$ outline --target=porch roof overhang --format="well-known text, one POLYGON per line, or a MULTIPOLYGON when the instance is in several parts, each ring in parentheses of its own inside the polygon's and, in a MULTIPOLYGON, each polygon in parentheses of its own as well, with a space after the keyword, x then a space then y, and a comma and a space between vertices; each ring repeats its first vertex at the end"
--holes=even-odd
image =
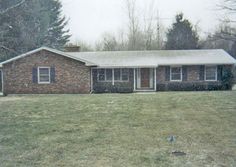
POLYGON ((106 66, 101 66, 91 67, 94 68, 98 69, 105 68, 107 69, 110 68, 114 69, 119 68, 157 68, 158 66, 159 65, 152 66, 154 65, 149 66, 147 65, 143 66, 145 65, 139 66, 122 66, 110 65, 108 66, 104 65, 106 66))

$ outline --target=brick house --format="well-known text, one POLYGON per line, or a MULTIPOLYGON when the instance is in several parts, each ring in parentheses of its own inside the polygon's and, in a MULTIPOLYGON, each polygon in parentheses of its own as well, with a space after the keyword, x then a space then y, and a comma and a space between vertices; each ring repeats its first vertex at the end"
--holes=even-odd
POLYGON ((103 52, 63 52, 45 47, 40 48, 0 63, 0 92, 7 94, 73 94, 97 92, 128 92, 151 91, 186 90, 216 90, 221 89, 222 85, 221 79, 222 75, 226 69, 232 70, 236 62, 236 60, 223 50, 202 50, 144 51, 125 51, 103 52))

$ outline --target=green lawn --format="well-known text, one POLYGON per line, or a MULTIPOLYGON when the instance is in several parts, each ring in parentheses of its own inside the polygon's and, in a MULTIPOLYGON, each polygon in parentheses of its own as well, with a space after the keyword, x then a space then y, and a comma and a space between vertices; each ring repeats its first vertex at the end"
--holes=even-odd
POLYGON ((67 166, 86 166, 90 167, 95 166, 135 166, 172 166, 176 167, 203 166, 215 166, 236 167, 236 92, 174 92, 150 94, 122 94, 86 95, 57 95, 23 96, 0 97, 0 167, 11 166, 23 167, 27 166, 31 167, 36 166, 54 167, 67 166), (187 152, 187 156, 175 156, 170 153, 175 150, 187 152), (176 135, 176 142, 172 144, 166 140, 169 135, 176 135))

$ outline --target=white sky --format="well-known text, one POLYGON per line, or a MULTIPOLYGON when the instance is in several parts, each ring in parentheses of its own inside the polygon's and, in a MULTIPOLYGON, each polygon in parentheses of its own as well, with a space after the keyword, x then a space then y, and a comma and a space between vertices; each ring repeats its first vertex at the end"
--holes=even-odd
MULTIPOLYGON (((63 11, 65 16, 70 19, 68 27, 72 35, 71 41, 75 41, 78 40, 87 42, 93 45, 95 41, 99 39, 104 32, 116 32, 120 29, 124 28, 127 23, 126 11, 125 4, 125 0, 61 0, 63 5, 63 11)), ((151 1, 154 1, 154 5, 160 12, 160 17, 165 18, 171 18, 167 20, 161 20, 164 25, 168 28, 173 21, 175 14, 182 11, 187 19, 188 19, 194 24, 198 23, 198 24, 201 29, 201 34, 204 35, 204 33, 214 31, 214 28, 219 22, 220 15, 216 5, 219 4, 220 0, 137 0, 139 12, 142 18, 147 10, 151 3, 151 1)))

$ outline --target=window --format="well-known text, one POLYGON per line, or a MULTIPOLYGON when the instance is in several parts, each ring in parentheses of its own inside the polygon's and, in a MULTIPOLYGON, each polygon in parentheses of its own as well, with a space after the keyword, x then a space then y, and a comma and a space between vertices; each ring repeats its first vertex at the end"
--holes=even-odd
POLYGON ((50 67, 38 67, 38 83, 40 83, 45 84, 50 83, 50 67))
POLYGON ((129 69, 114 69, 114 80, 117 81, 128 81, 129 79, 129 69))
POLYGON ((98 78, 98 81, 112 81, 112 69, 99 69, 98 72, 98 76, 97 74, 98 78))
POLYGON ((113 78, 113 74, 114 76, 114 81, 129 81, 129 69, 98 69, 98 73, 97 78, 98 76, 98 81, 104 81, 111 82, 113 78))
POLYGON ((127 69, 122 69, 122 81, 128 81, 129 79, 129 70, 127 69))
POLYGON ((112 69, 106 69, 106 81, 112 81, 112 69))
POLYGON ((114 80, 116 81, 120 81, 121 79, 120 80, 121 76, 120 78, 121 74, 121 70, 119 69, 114 69, 114 80))
POLYGON ((171 67, 170 74, 170 80, 173 81, 182 81, 182 67, 171 67))
POLYGON ((97 74, 98 78, 98 81, 105 81, 105 69, 99 69, 98 72, 98 76, 97 74))
POLYGON ((205 66, 205 81, 217 81, 217 66, 205 66))

